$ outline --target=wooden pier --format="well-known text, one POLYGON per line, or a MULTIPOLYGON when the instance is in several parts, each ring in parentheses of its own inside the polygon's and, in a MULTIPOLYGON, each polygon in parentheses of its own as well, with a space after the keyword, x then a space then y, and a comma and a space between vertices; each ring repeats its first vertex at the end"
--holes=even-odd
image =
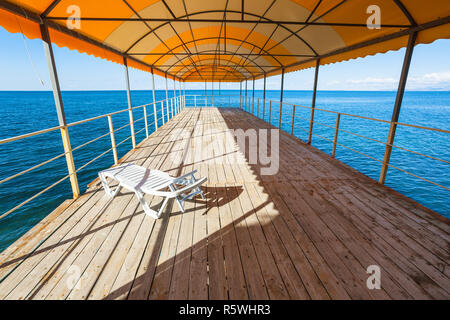
MULTIPOLYGON (((435 213, 387 187, 381 185, 337 160, 285 133, 280 133, 279 172, 275 175, 261 176, 259 164, 248 164, 248 152, 236 146, 232 152, 239 162, 217 161, 230 156, 216 143, 230 129, 271 128, 268 124, 238 109, 187 108, 123 157, 122 163, 132 162, 149 168, 164 170, 175 176, 195 169, 209 180, 205 188, 206 201, 199 198, 186 203, 186 211, 183 215, 172 200, 161 219, 155 220, 145 215, 135 195, 125 189, 111 201, 95 180, 84 195, 75 200, 67 200, 40 223, 0 254, 0 299, 450 299, 449 221, 435 213), (367 268, 372 265, 379 266, 381 273, 381 289, 367 289, 367 268), (200 144, 205 146, 199 155, 193 147, 200 144), (220 138, 212 137, 209 128, 215 128, 220 138), (178 134, 180 128, 189 133, 189 137, 178 134)), ((162 198, 147 197, 152 206, 158 206, 162 198)))

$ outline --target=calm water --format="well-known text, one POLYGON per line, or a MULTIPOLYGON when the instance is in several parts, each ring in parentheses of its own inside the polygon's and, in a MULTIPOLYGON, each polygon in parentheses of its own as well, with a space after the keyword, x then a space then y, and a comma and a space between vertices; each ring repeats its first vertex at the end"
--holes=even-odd
MULTIPOLYGON (((0 139, 18 135, 58 125, 52 92, 0 92, 0 139)), ((59 131, 49 133, 0 146, 0 180, 53 157, 63 152, 59 131)), ((66 180, 7 217, 0 221, 0 252, 59 205, 62 201, 71 197, 70 183, 66 180)), ((327 92, 318 92, 317 107, 337 111, 376 118, 390 120, 395 97, 395 92, 327 92)), ((401 122, 445 129, 450 129, 450 92, 406 92, 400 118, 401 122)), ((63 157, 29 173, 0 185, 0 215, 66 175, 67 171, 63 157)), ((72 122, 126 108, 126 93, 121 91, 90 91, 86 92, 62 92, 67 121, 72 122)), ((386 184, 445 216, 450 217, 450 192, 391 168, 388 173, 386 184)), ((450 135, 403 127, 398 127, 395 144, 402 147, 450 161, 450 135)), ((393 165, 445 186, 450 186, 450 170, 447 164, 394 148, 391 159, 393 165)), ((388 124, 343 116, 339 128, 382 141, 387 141, 388 124)), ((342 147, 338 146, 336 154, 337 158, 373 178, 378 179, 381 163, 342 147)), ((101 119, 70 128, 72 148, 108 132, 107 119, 101 119)), ((339 142, 351 148, 377 159, 383 160, 384 145, 343 132, 339 132, 339 142)), ((74 152, 75 164, 78 168, 110 147, 110 138, 107 136, 74 152)), ((112 152, 106 154, 79 172, 78 177, 80 188, 84 192, 88 183, 95 179, 98 171, 113 164, 112 152)), ((328 139, 333 139, 334 129, 323 125, 335 126, 335 114, 317 111, 314 119, 324 125, 315 124, 314 132, 328 139)), ((294 134, 303 140, 307 140, 309 110, 297 107, 294 134)), ((312 92, 308 91, 285 91, 284 102, 310 106, 312 92)), ((152 102, 152 93, 148 91, 132 91, 133 106, 152 102)), ((283 107, 282 128, 290 133, 292 107, 287 105, 283 107)), ((314 135, 312 144, 331 155, 332 143, 314 135)), ((118 128, 128 123, 128 112, 113 116, 114 127, 118 128)), ((119 158, 132 148, 130 139, 118 147, 119 158)), ((129 136, 129 127, 116 132, 117 143, 129 136)), ((229 91, 223 94, 237 95, 231 99, 232 106, 239 106, 239 91, 229 91)), ((278 105, 272 104, 272 124, 278 124, 278 105)), ((279 100, 279 91, 267 91, 267 98, 279 100)), ((135 123, 135 130, 139 132, 144 126, 144 120, 135 123)), ((157 91, 156 100, 165 99, 165 91, 157 91)), ((133 111, 135 120, 143 116, 141 109, 133 111)), ((136 137, 137 143, 146 137, 144 129, 136 137)), ((187 94, 204 94, 204 91, 188 91, 187 94)), ((228 98, 222 98, 222 106, 228 106, 228 98)), ((262 97, 262 91, 255 91, 255 97, 262 97)), ((154 122, 151 114, 148 123, 154 122)), ((268 106, 265 111, 268 119, 268 106)))

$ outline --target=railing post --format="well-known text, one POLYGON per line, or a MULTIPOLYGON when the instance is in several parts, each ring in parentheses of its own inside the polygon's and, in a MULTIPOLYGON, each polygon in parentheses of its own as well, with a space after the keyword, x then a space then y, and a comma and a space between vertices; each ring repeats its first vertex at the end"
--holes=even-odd
POLYGON ((229 106, 231 109, 231 97, 229 94, 229 106))
POLYGON ((265 114, 265 108, 266 92, 266 73, 264 73, 264 80, 263 97, 263 116, 262 118, 264 122, 265 114))
POLYGON ((242 109, 242 81, 240 81, 240 96, 239 94, 240 98, 239 103, 239 108, 242 109))
POLYGON ((171 117, 171 106, 170 97, 167 102, 167 107, 168 105, 167 110, 168 118, 170 121, 171 117))
POLYGON ((247 93, 248 85, 248 81, 246 78, 245 83, 245 91, 244 104, 244 108, 247 113, 247 93))
POLYGON ((131 100, 130 88, 129 77, 127 62, 126 58, 125 57, 123 58, 124 64, 125 77, 126 83, 127 97, 128 107, 129 117, 130 127, 132 142, 133 149, 136 148, 136 143, 134 125, 133 114, 131 100))
POLYGON ((313 127, 314 119, 314 115, 316 99, 317 87, 318 79, 318 75, 320 63, 320 59, 317 59, 316 61, 315 74, 313 91, 312 104, 310 119, 310 125, 308 139, 308 144, 311 144, 313 127))
POLYGON ((273 101, 269 100, 269 124, 271 124, 271 112, 272 106, 271 108, 272 102, 273 101))
POLYGON ((117 166, 118 162, 117 149, 115 140, 115 136, 113 126, 112 117, 113 116, 109 115, 106 117, 108 118, 108 122, 110 135, 112 148, 114 160, 114 162, 117 166))
POLYGON ((161 105, 162 121, 163 125, 165 124, 165 120, 164 109, 164 105, 163 101, 161 101, 161 105))
POLYGON ((183 91, 183 95, 185 98, 186 94, 186 85, 184 80, 183 82, 182 91, 183 91))
POLYGON ((157 115, 156 106, 156 102, 153 102, 154 119, 155 129, 156 132, 158 129, 158 122, 157 115))
POLYGON ((80 193, 74 161, 74 157, 73 157, 69 134, 68 128, 69 127, 65 126, 60 129, 62 138, 63 146, 64 150, 66 154, 66 161, 68 169, 69 177, 71 184, 74 199, 79 197, 80 193))
POLYGON ((294 104, 293 106, 292 118, 291 125, 291 135, 293 135, 294 124, 295 118, 295 110, 296 106, 294 104))
POLYGON ((314 108, 311 108, 310 115, 310 121, 308 135, 308 142, 306 143, 311 144, 312 136, 313 125, 314 119, 314 108))
POLYGON ((174 117, 174 98, 171 98, 170 100, 171 104, 171 108, 172 118, 174 117))
POLYGON ((214 107, 214 83, 212 80, 211 85, 212 99, 212 107, 214 107))
POLYGON ((262 113, 263 111, 262 117, 263 122, 265 118, 265 97, 263 100, 263 108, 262 113))
POLYGON ((179 112, 180 110, 180 113, 183 108, 183 101, 182 94, 181 85, 181 81, 178 81, 179 85, 179 112))
POLYGON ((167 121, 171 120, 170 119, 170 118, 169 103, 167 99, 166 103, 166 107, 167 121))
POLYGON ((335 156, 336 149, 338 136, 339 131, 340 119, 341 114, 339 113, 337 113, 336 122, 334 138, 333 145, 332 154, 332 158, 336 157, 335 156))
POLYGON ((384 184, 389 166, 390 159, 392 148, 394 142, 397 124, 399 117, 401 107, 410 66, 412 56, 417 36, 417 32, 409 34, 408 44, 406 50, 404 59, 395 103, 390 126, 389 133, 386 145, 384 157, 379 179, 379 184, 384 184))
MULTIPOLYGON (((169 109, 169 100, 168 91, 168 87, 167 72, 165 74, 166 93, 166 103, 167 109, 168 111, 169 109)), ((170 119, 169 112, 167 111, 167 115, 169 121, 170 119)))
POLYGON ((57 112, 59 125, 63 128, 60 129, 68 172, 74 199, 79 197, 80 193, 71 145, 68 128, 66 124, 65 114, 63 104, 57 71, 52 47, 47 25, 45 23, 40 25, 40 29, 44 47, 44 49, 48 65, 50 78, 57 112))
POLYGON ((145 126, 146 136, 148 139, 149 134, 148 130, 148 126, 147 111, 145 104, 143 108, 144 116, 144 120, 145 126))
POLYGON ((152 87, 153 105, 154 110, 155 124, 155 131, 159 130, 158 129, 157 119, 156 104, 155 84, 154 74, 153 71, 153 67, 151 70, 152 78, 152 87))
POLYGON ((284 103, 280 102, 279 115, 279 119, 278 128, 281 129, 282 115, 282 110, 283 104, 284 103))
POLYGON ((177 104, 176 97, 177 96, 176 93, 176 89, 175 78, 174 76, 173 85, 174 85, 173 89, 174 97, 173 95, 174 111, 176 115, 177 104))
POLYGON ((251 104, 252 108, 251 111, 252 109, 252 115, 254 115, 254 101, 255 85, 255 78, 253 78, 253 82, 252 95, 252 100, 251 104))
POLYGON ((260 100, 261 99, 257 98, 257 116, 259 119, 259 104, 260 100))
POLYGON ((284 82, 284 75, 285 71, 283 67, 281 75, 281 83, 280 102, 279 119, 279 129, 281 130, 282 111, 283 104, 283 100, 284 82))
POLYGON ((391 151, 392 153, 392 147, 395 135, 397 125, 395 122, 391 122, 390 125, 389 132, 385 149, 385 152, 382 166, 380 174, 379 181, 380 184, 384 184, 389 166, 391 151))

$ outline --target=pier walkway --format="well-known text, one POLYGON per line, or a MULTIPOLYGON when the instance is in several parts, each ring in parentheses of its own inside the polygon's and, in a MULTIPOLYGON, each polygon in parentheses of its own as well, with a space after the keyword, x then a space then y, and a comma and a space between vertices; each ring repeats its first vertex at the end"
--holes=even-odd
MULTIPOLYGON (((145 215, 134 193, 124 190, 112 200, 106 196, 98 181, 93 181, 84 195, 75 200, 67 200, 40 223, 0 254, 0 299, 433 299, 450 299, 449 240, 449 221, 387 187, 381 185, 337 160, 285 133, 280 132, 279 172, 274 175, 262 175, 260 164, 249 164, 248 150, 241 150, 237 143, 232 151, 220 145, 230 134, 229 129, 271 128, 267 123, 238 109, 186 108, 122 158, 121 163, 131 162, 150 168, 166 171, 175 176, 195 169, 209 179, 204 188, 206 200, 199 198, 186 202, 186 211, 183 215, 172 200, 159 220, 145 215), (381 288, 369 290, 367 284, 369 266, 380 267, 381 288), (242 161, 227 161, 231 158, 242 161)), ((151 207, 157 207, 162 199, 147 197, 151 207)))

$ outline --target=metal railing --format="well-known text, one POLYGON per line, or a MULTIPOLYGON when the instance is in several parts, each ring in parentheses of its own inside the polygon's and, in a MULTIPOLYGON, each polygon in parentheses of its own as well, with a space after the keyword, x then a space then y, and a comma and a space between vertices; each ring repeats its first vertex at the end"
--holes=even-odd
POLYGON ((278 120, 277 127, 294 136, 294 129, 302 130, 307 133, 310 144, 313 136, 317 137, 332 144, 331 156, 335 159, 337 146, 339 146, 380 163, 382 167, 378 183, 384 184, 388 168, 392 168, 449 191, 450 188, 426 178, 422 177, 390 163, 388 157, 382 160, 376 158, 361 151, 343 144, 339 139, 339 133, 345 133, 353 136, 380 144, 385 146, 385 155, 391 152, 392 148, 401 150, 450 165, 450 161, 433 156, 424 154, 389 142, 391 140, 389 136, 386 142, 341 128, 342 118, 347 117, 368 120, 389 125, 389 135, 394 126, 406 127, 435 132, 449 134, 450 130, 441 129, 390 121, 318 108, 314 108, 270 99, 253 98, 252 96, 236 95, 209 95, 181 95, 143 105, 125 109, 91 118, 70 123, 65 126, 58 126, 0 140, 0 145, 13 142, 59 130, 67 130, 72 127, 96 120, 106 118, 109 130, 98 137, 31 167, 0 180, 0 185, 46 165, 64 156, 69 156, 73 157, 72 152, 82 148, 109 135, 111 142, 111 147, 86 163, 72 171, 68 168, 69 173, 60 179, 19 204, 0 215, 0 219, 12 213, 26 204, 70 177, 75 175, 89 165, 111 151, 114 159, 114 164, 118 164, 117 148, 130 139, 135 139, 136 135, 145 130, 147 138, 149 134, 149 127, 153 126, 156 132, 158 128, 158 122, 162 121, 163 125, 186 107, 206 107, 215 106, 235 108, 239 108, 271 124, 273 119, 278 120), (122 113, 131 111, 142 108, 144 116, 128 123, 118 128, 113 127, 113 116, 122 113), (116 144, 115 133, 144 119, 144 128, 136 132, 130 130, 131 134, 116 144), (335 124, 331 125, 314 120, 314 112, 322 112, 335 115, 335 124), (328 138, 314 131, 314 124, 332 129, 334 133, 333 138, 328 138), (147 106, 153 106, 153 122, 148 123, 147 106), (296 111, 301 109, 310 111, 310 117, 301 117, 296 111), (310 125, 306 128, 298 125, 298 121, 305 121, 310 125), (292 112, 285 113, 287 107, 292 108, 292 112), (284 116, 288 116, 290 120, 286 121, 284 116), (277 110, 272 107, 279 104, 277 110), (273 115, 274 109, 277 114, 273 115), (158 109, 160 114, 158 118, 158 109))
POLYGON ((239 100, 235 101, 231 99, 234 98, 238 99, 241 96, 237 95, 219 95, 210 94, 206 95, 184 95, 185 101, 185 106, 188 107, 227 107, 238 108, 239 106, 239 100))
POLYGON ((10 181, 50 163, 64 156, 69 157, 70 163, 74 163, 73 152, 82 148, 109 135, 111 142, 111 147, 78 168, 72 168, 68 167, 68 174, 58 180, 0 215, 0 219, 4 218, 17 210, 44 193, 71 177, 75 177, 76 185, 71 185, 73 193, 75 198, 79 196, 78 187, 77 173, 108 153, 112 151, 115 165, 118 164, 117 148, 130 139, 135 140, 136 135, 145 130, 147 138, 149 135, 149 127, 153 126, 156 132, 158 129, 158 123, 160 120, 164 124, 171 119, 185 107, 185 96, 176 96, 170 98, 106 114, 70 123, 65 126, 58 126, 29 133, 0 140, 0 145, 8 144, 29 138, 60 130, 62 134, 63 143, 65 143, 63 132, 67 132, 69 128, 93 121, 106 118, 109 130, 105 133, 74 148, 70 148, 65 152, 57 155, 47 160, 0 180, 0 185, 6 182, 10 181), (126 112, 131 112, 138 109, 142 109, 144 116, 136 120, 130 117, 128 123, 118 128, 114 129, 113 122, 113 116, 126 112), (116 144, 115 133, 127 127, 130 127, 130 135, 116 144), (144 126, 140 131, 134 132, 134 124, 144 119, 144 126), (153 105, 153 114, 147 114, 147 107, 153 105), (154 122, 148 123, 148 116, 153 115, 154 122), (158 113, 157 106, 161 105, 159 118, 158 113))
POLYGON ((450 164, 450 161, 416 151, 400 146, 394 144, 391 136, 396 127, 406 127, 441 133, 449 134, 450 130, 429 127, 398 122, 393 122, 385 120, 324 109, 315 107, 315 108, 293 104, 276 100, 267 99, 261 99, 262 110, 262 118, 259 113, 260 107, 260 98, 256 98, 255 102, 251 96, 243 99, 239 107, 243 110, 271 124, 272 124, 272 104, 278 104, 278 128, 282 129, 282 124, 287 125, 290 129, 288 133, 294 136, 294 128, 305 131, 308 135, 308 142, 310 145, 313 135, 332 144, 332 148, 331 157, 336 158, 336 147, 339 146, 344 148, 380 163, 382 167, 378 181, 381 185, 385 183, 388 168, 392 168, 439 187, 450 192, 450 187, 443 185, 424 177, 420 176, 390 163, 390 154, 393 148, 401 150, 446 164, 450 164), (343 117, 348 117, 362 119, 390 125, 389 130, 388 138, 386 142, 343 129, 340 126, 343 117), (340 143, 338 139, 340 131, 363 139, 381 144, 385 146, 384 159, 380 160, 365 153, 340 143), (314 120, 314 113, 317 111, 335 115, 335 122, 334 126, 314 120), (332 139, 327 138, 313 131, 314 124, 329 128, 334 130, 334 135, 332 139), (283 121, 283 106, 288 106, 292 108, 291 121, 283 121), (310 111, 310 118, 301 117, 296 112, 296 108, 301 108, 310 111), (296 124, 295 119, 306 121, 309 125, 307 129, 296 124), (265 111, 267 102, 269 105, 268 122, 265 118, 266 113, 265 111))
POLYGON ((299 129, 305 131, 308 137, 307 143, 311 144, 313 135, 332 144, 331 156, 335 159, 337 146, 339 146, 358 154, 378 162, 381 164, 381 170, 378 182, 384 185, 388 168, 393 168, 421 180, 439 187, 445 190, 450 191, 449 187, 413 173, 390 163, 390 154, 393 148, 401 150, 446 164, 450 164, 450 161, 416 151, 391 143, 392 139, 390 135, 396 127, 406 127, 441 133, 449 134, 450 130, 441 129, 398 122, 393 122, 385 120, 330 110, 315 107, 315 108, 303 106, 271 99, 254 97, 250 95, 218 95, 206 95, 186 96, 187 101, 190 102, 187 107, 197 107, 212 106, 207 103, 209 96, 212 103, 216 98, 219 106, 239 108, 271 124, 273 119, 278 118, 278 128, 282 129, 282 125, 287 125, 288 130, 284 130, 294 136, 294 129, 299 129), (389 125, 389 131, 388 138, 386 142, 340 128, 343 117, 368 120, 389 125), (385 146, 385 156, 383 160, 378 159, 356 149, 339 142, 339 133, 346 133, 350 135, 380 144, 385 146), (334 125, 326 124, 313 119, 316 111, 335 115, 335 121, 334 125), (314 124, 333 129, 334 133, 332 140, 314 131, 314 124), (285 121, 282 117, 288 114, 283 113, 283 106, 292 108, 290 115, 290 121, 285 121), (310 112, 309 118, 302 117, 297 114, 297 108, 301 108, 310 112), (309 125, 307 129, 298 125, 295 120, 306 121, 309 125), (278 105, 277 114, 273 117, 273 110, 272 105, 278 105), (235 96, 239 99, 236 101, 232 100, 235 96), (266 107, 268 104, 268 113, 266 107), (221 103, 225 100, 225 104, 221 103))

